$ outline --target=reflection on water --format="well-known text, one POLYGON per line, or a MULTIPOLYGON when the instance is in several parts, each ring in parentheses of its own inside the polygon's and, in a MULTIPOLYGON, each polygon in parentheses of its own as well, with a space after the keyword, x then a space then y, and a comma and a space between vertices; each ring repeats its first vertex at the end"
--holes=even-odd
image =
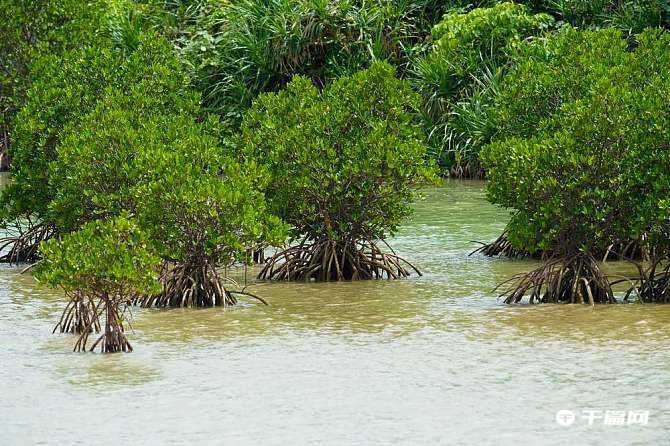
MULTIPOLYGON (((61 313, 62 295, 45 289, 13 268, 0 268, 0 392, 0 444, 83 443, 95 432, 98 443, 184 444, 474 444, 660 444, 667 442, 670 405, 665 390, 670 383, 670 306, 620 305, 595 307, 558 305, 504 306, 491 290, 502 280, 533 267, 534 262, 468 257, 477 240, 493 240, 505 226, 507 214, 485 202, 482 182, 449 182, 443 187, 427 191, 425 200, 417 204, 417 213, 393 240, 393 247, 423 270, 424 276, 407 280, 325 284, 258 283, 252 287, 272 304, 266 307, 251 300, 234 309, 171 310, 135 309, 130 339, 136 351, 127 355, 71 354, 72 336, 49 333, 61 313), (568 428, 557 425, 553 418, 559 409, 651 410, 649 426, 611 427, 578 423, 568 428)), ((612 265, 612 271, 625 271, 625 265, 612 265)))

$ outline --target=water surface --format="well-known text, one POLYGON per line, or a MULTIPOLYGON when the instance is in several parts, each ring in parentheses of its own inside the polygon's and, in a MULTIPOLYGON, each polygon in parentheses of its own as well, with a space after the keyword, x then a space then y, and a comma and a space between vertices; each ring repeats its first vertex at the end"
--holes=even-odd
POLYGON ((131 338, 135 353, 110 355, 71 353, 72 336, 50 334, 64 304, 61 294, 43 288, 13 267, 0 270, 0 444, 200 444, 267 445, 320 444, 336 445, 509 444, 558 445, 667 444, 669 435, 670 306, 624 305, 595 307, 561 305, 504 306, 491 290, 501 280, 532 267, 534 263, 468 256, 476 240, 492 240, 503 230, 508 214, 486 203, 482 182, 452 182, 427 192, 416 213, 392 242, 394 247, 424 271, 424 276, 407 280, 327 284, 254 284, 254 291, 272 303, 267 307, 251 302, 234 309, 168 310, 135 309, 131 338), (605 426, 600 418, 591 426, 579 416, 585 410, 650 410, 647 426, 605 426), (555 423, 557 410, 573 409, 579 418, 568 428, 555 423))

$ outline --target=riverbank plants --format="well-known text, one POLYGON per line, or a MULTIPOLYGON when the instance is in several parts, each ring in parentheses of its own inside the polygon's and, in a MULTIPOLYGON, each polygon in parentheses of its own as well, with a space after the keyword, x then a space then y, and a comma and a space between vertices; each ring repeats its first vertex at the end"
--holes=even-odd
POLYGON ((230 2, 207 2, 203 13, 189 29, 189 33, 176 43, 195 71, 195 85, 203 94, 205 105, 220 116, 234 128, 238 127, 245 111, 260 93, 280 91, 295 75, 307 76, 319 89, 342 76, 350 75, 378 60, 384 60, 398 67, 399 71, 408 71, 416 47, 421 44, 434 22, 453 2, 446 3, 413 1, 345 2, 302 0, 273 0, 269 1, 238 0, 230 2))
POLYGON ((32 64, 42 57, 50 55, 57 57, 82 46, 96 39, 96 34, 104 26, 105 2, 96 0, 87 2, 84 8, 79 0, 40 0, 36 1, 20 0, 1 0, 0 5, 0 33, 3 37, 0 42, 0 171, 9 168, 10 150, 14 140, 13 124, 22 122, 16 115, 23 106, 26 99, 26 95, 34 79, 32 64))
POLYGON ((218 269, 230 267, 233 263, 246 261, 245 252, 261 243, 279 243, 284 237, 284 226, 278 219, 267 213, 261 191, 266 181, 264 173, 252 162, 241 164, 226 155, 217 138, 218 121, 213 117, 202 114, 196 97, 178 88, 170 93, 169 85, 150 77, 147 85, 138 82, 127 95, 110 90, 91 112, 85 116, 59 146, 57 159, 52 164, 52 181, 57 192, 49 207, 61 229, 71 232, 92 219, 113 218, 123 212, 132 213, 149 238, 155 250, 162 259, 161 292, 138 297, 135 301, 143 306, 177 307, 226 306, 235 304, 240 295, 256 296, 239 289, 218 269), (160 96, 151 95, 159 86, 163 88, 160 96))
MULTIPOLYGON (((267 212, 264 198, 259 188, 267 181, 264 173, 252 163, 240 164, 222 153, 214 138, 205 138, 200 134, 195 134, 193 139, 174 141, 186 150, 174 150, 175 146, 157 153, 146 153, 138 162, 141 171, 147 173, 148 179, 137 187, 138 215, 143 226, 148 228, 157 250, 165 261, 161 278, 162 290, 159 294, 145 297, 138 301, 143 306, 178 307, 234 306, 239 296, 249 296, 265 303, 263 299, 240 288, 237 283, 220 272, 219 268, 228 269, 236 263, 250 263, 249 252, 266 243, 278 245, 285 237, 285 226, 279 219, 267 212)), ((184 138, 183 127, 173 127, 176 138, 184 138)))
MULTIPOLYGON (((113 94, 143 100, 129 106, 148 112, 154 107, 167 111, 179 108, 192 111, 198 104, 197 95, 188 89, 189 81, 170 45, 163 39, 150 33, 141 35, 138 46, 134 51, 123 53, 116 50, 109 41, 103 39, 96 43, 68 52, 61 57, 46 56, 34 62, 32 69, 34 78, 24 106, 18 113, 14 133, 12 182, 0 193, 1 217, 2 226, 13 232, 2 240, 6 249, 1 260, 12 262, 31 262, 37 260, 37 248, 39 242, 60 232, 76 229, 71 222, 63 222, 66 217, 54 202, 64 186, 59 180, 68 177, 67 170, 78 166, 64 164, 58 159, 71 143, 67 140, 79 138, 82 152, 88 149, 86 137, 98 131, 107 132, 111 142, 114 132, 119 132, 124 124, 105 114, 106 97, 113 94), (105 127, 99 126, 106 120, 111 121, 105 127), (96 119, 90 119, 91 114, 97 114, 96 119)), ((96 219, 85 205, 66 214, 68 219, 75 211, 89 219, 96 219)), ((94 163, 81 167, 92 172, 100 166, 94 163)), ((120 139, 110 146, 110 150, 123 146, 124 141, 120 139)), ((77 193, 86 182, 72 185, 77 193)), ((89 177, 96 181, 103 181, 103 177, 89 177)), ((111 172, 113 166, 107 166, 111 172)))
POLYGON ((227 275, 230 267, 263 258, 265 248, 278 247, 260 271, 260 279, 332 281, 404 277, 420 271, 386 244, 410 213, 420 187, 435 180, 436 164, 445 176, 488 178, 488 199, 512 214, 504 233, 480 253, 541 259, 543 265, 500 285, 504 302, 605 303, 615 302, 613 287, 629 283, 623 299, 666 303, 670 298, 668 108, 663 99, 670 94, 667 5, 658 1, 450 1, 180 0, 12 2, 0 2, 0 95, 0 169, 12 157, 12 179, 0 194, 0 261, 39 262, 34 273, 43 282, 63 289, 70 300, 55 331, 79 335, 75 350, 129 351, 124 314, 129 303, 149 307, 228 307, 244 296, 264 300, 240 287, 227 275), (638 277, 620 279, 605 274, 601 260, 621 259, 634 263, 638 277), (90 347, 89 335, 104 332, 90 347))

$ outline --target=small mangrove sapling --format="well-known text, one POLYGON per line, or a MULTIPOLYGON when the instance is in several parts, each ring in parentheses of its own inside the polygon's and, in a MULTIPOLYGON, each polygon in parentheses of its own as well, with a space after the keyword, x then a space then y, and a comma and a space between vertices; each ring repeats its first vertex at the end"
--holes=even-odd
POLYGON ((69 302, 56 328, 79 334, 73 351, 87 351, 89 334, 102 327, 104 331, 90 347, 90 352, 98 348, 104 353, 129 352, 132 348, 125 334, 124 313, 128 304, 137 296, 156 293, 159 289, 158 274, 160 259, 154 253, 147 237, 139 228, 135 221, 125 215, 104 221, 99 220, 88 223, 76 232, 43 242, 40 246, 41 261, 34 269, 35 276, 40 282, 63 289, 69 298, 69 302))

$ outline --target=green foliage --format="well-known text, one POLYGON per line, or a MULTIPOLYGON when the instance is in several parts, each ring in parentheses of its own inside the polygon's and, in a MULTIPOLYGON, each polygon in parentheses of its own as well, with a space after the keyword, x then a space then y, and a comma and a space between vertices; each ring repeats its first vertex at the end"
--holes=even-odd
POLYGON ((434 26, 431 32, 434 42, 434 47, 437 52, 443 52, 459 56, 460 62, 467 66, 470 61, 467 53, 475 51, 484 52, 491 49, 492 57, 497 57, 502 50, 508 45, 511 39, 521 39, 541 28, 546 28, 552 24, 552 19, 545 14, 531 14, 527 7, 510 2, 504 2, 485 8, 476 8, 466 13, 454 12, 445 15, 441 22, 434 26))
MULTIPOLYGON (((227 157, 218 141, 219 119, 206 116, 200 108, 198 95, 189 89, 189 81, 170 43, 147 32, 141 35, 137 49, 131 52, 127 48, 114 52, 122 62, 114 68, 115 76, 96 91, 95 103, 61 126, 54 153, 47 162, 48 196, 45 214, 61 233, 76 231, 93 220, 109 220, 128 213, 138 222, 151 246, 163 263, 160 293, 142 295, 138 303, 147 306, 206 306, 235 304, 236 298, 225 287, 216 269, 245 259, 246 251, 263 243, 282 243, 286 235, 285 225, 266 211, 262 191, 267 175, 252 162, 242 165, 227 157)), ((107 302, 105 307, 117 312, 116 302, 107 302)))
POLYGON ((670 10, 667 0, 545 0, 534 3, 541 3, 540 7, 555 15, 560 19, 574 26, 582 28, 591 27, 613 27, 624 31, 639 32, 648 27, 655 27, 667 25, 667 15, 670 10))
POLYGON ((319 92, 306 77, 297 77, 279 93, 261 95, 245 116, 239 142, 246 157, 255 160, 269 170, 271 179, 266 192, 272 210, 293 226, 297 234, 340 241, 383 238, 395 231, 402 219, 409 214, 416 188, 431 178, 431 168, 424 162, 425 146, 420 130, 414 122, 412 112, 418 105, 418 98, 406 82, 395 79, 393 67, 385 63, 374 63, 370 69, 339 79, 319 92))
POLYGON ((7 213, 4 217, 5 222, 30 214, 42 219, 46 214, 46 208, 54 192, 48 186, 48 164, 54 157, 63 127, 94 105, 101 91, 115 75, 114 67, 118 65, 118 58, 111 50, 100 46, 94 46, 68 52, 62 57, 50 55, 37 60, 33 66, 34 81, 27 93, 26 103, 16 117, 13 135, 14 139, 10 152, 14 161, 13 182, 2 193, 2 201, 7 213))
POLYGON ((215 7, 228 3, 224 0, 108 0, 108 35, 118 49, 125 51, 134 51, 139 44, 141 35, 149 31, 155 32, 172 42, 178 43, 195 37, 199 22, 210 20, 208 17, 215 12, 215 7))
POLYGON ((146 89, 137 84, 130 95, 109 91, 93 110, 78 123, 58 147, 58 155, 51 168, 52 182, 57 193, 50 207, 60 229, 72 231, 90 219, 114 217, 124 211, 132 212, 146 231, 159 254, 164 260, 200 262, 206 260, 214 264, 228 264, 242 257, 244 250, 262 239, 278 243, 284 238, 283 225, 265 212, 263 196, 259 191, 265 181, 262 174, 252 163, 243 167, 226 157, 218 143, 216 120, 210 118, 199 124, 199 109, 191 96, 184 96, 178 87, 171 101, 168 87, 157 98, 150 94, 156 90, 157 79, 152 79, 146 89))
POLYGON ((0 126, 7 128, 17 109, 21 107, 26 89, 30 84, 29 65, 40 56, 49 54, 58 55, 87 43, 93 39, 100 26, 104 10, 104 2, 95 0, 89 2, 83 7, 81 0, 0 0, 0 80, 0 126))
MULTIPOLYGON (((189 81, 168 42, 147 33, 142 38, 136 51, 125 58, 120 53, 101 43, 66 53, 63 57, 47 56, 36 61, 33 68, 35 79, 27 95, 27 102, 18 114, 14 131, 15 139, 11 152, 15 162, 13 181, 1 194, 5 214, 2 219, 9 221, 26 216, 52 221, 57 217, 49 214, 49 204, 55 197, 59 179, 51 179, 51 168, 61 168, 60 178, 68 177, 66 173, 71 166, 57 161, 58 154, 68 150, 60 147, 62 139, 79 139, 76 143, 87 149, 86 139, 91 132, 100 131, 112 133, 122 131, 116 115, 106 113, 104 96, 113 94, 128 98, 125 107, 146 111, 156 108, 193 110, 197 105, 197 98, 187 88, 189 81), (137 104, 131 102, 132 98, 138 100, 137 104), (103 128, 100 123, 108 124, 103 128)), ((94 171, 97 165, 78 166, 87 171, 94 171)), ((77 191, 85 183, 73 185, 77 191)), ((86 207, 79 210, 86 213, 86 207)))
POLYGON ((158 288, 158 273, 159 259, 152 250, 147 237, 139 228, 136 222, 126 216, 121 216, 117 218, 104 221, 94 221, 87 224, 78 231, 64 236, 60 239, 52 239, 42 243, 40 248, 43 258, 34 271, 36 278, 40 281, 55 287, 61 287, 68 292, 76 291, 91 295, 129 296, 140 294, 156 292, 158 288))
POLYGON ((473 130, 482 128, 480 121, 484 119, 480 109, 488 106, 495 91, 495 85, 509 60, 514 47, 526 38, 542 33, 553 25, 553 18, 545 14, 533 14, 526 6, 506 2, 487 8, 478 8, 467 13, 455 12, 447 14, 432 30, 434 42, 432 51, 416 64, 415 85, 424 98, 424 112, 431 143, 438 158, 447 167, 455 162, 462 163, 472 161, 476 163, 480 140, 472 137, 473 130))
POLYGON ((519 64, 507 79, 509 91, 500 94, 501 104, 514 104, 503 111, 503 121, 519 113, 519 121, 512 121, 506 135, 483 150, 489 180, 488 189, 491 201, 517 211, 509 225, 509 239, 515 247, 532 252, 541 251, 568 254, 581 250, 589 253, 598 252, 611 244, 651 237, 657 249, 661 246, 655 234, 666 234, 670 215, 667 205, 670 194, 669 149, 670 110, 665 99, 670 92, 670 37, 662 31, 649 31, 637 36, 637 48, 633 51, 612 31, 585 32, 566 30, 553 42, 534 45, 527 60, 519 64), (561 72, 561 67, 574 67, 568 72, 561 72))
POLYGON ((619 31, 612 29, 593 31, 582 31, 567 27, 545 39, 536 40, 518 48, 514 57, 516 61, 515 65, 500 84, 490 118, 497 131, 496 138, 515 136, 526 138, 534 135, 540 123, 556 112, 563 104, 587 96, 595 83, 615 67, 626 64, 630 58, 628 50, 629 42, 623 39, 619 31))
POLYGON ((180 42, 194 37, 196 33, 206 31, 206 22, 216 19, 211 15, 217 15, 222 8, 228 4, 228 0, 132 0, 135 9, 151 27, 159 31, 161 35, 172 41, 180 42))
POLYGON ((174 119, 164 130, 171 142, 160 150, 143 151, 138 154, 137 167, 144 177, 133 193, 137 202, 138 218, 150 233, 162 257, 169 260, 199 264, 204 258, 211 264, 228 266, 237 260, 244 262, 246 250, 262 243, 279 244, 286 238, 285 225, 266 211, 264 196, 260 191, 267 181, 266 176, 252 163, 241 165, 223 154, 215 137, 204 135, 199 125, 174 119))
POLYGON ((406 71, 417 45, 423 40, 433 22, 450 4, 458 2, 412 1, 377 1, 373 2, 314 0, 237 0, 229 3, 207 1, 197 25, 189 28, 179 41, 184 55, 193 65, 197 87, 203 92, 207 105, 223 117, 225 121, 237 125, 255 97, 260 93, 280 90, 295 75, 305 75, 320 87, 343 75, 347 75, 366 67, 376 60, 386 60, 406 71))

